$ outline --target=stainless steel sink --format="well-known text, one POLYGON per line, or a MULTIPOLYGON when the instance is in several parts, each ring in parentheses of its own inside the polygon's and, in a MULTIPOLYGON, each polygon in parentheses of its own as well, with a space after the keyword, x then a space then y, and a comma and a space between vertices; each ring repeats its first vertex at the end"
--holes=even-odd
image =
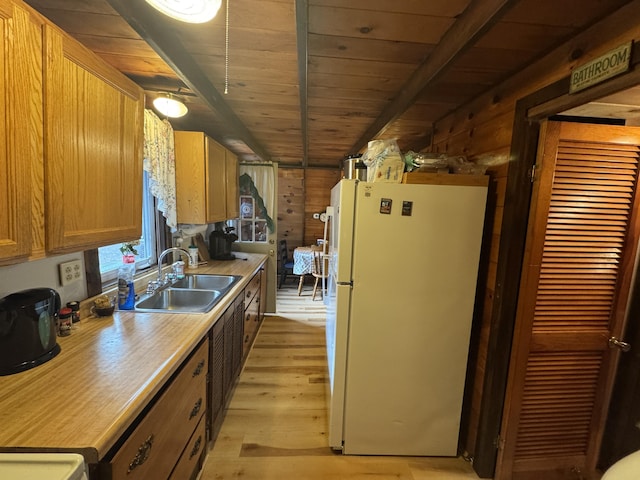
POLYGON ((205 313, 211 310, 241 277, 236 275, 188 274, 183 278, 175 281, 167 287, 162 287, 154 293, 143 297, 136 305, 135 310, 141 312, 170 313, 205 313))
POLYGON ((171 285, 171 288, 201 289, 204 290, 225 290, 231 288, 236 282, 242 278, 241 276, 229 275, 197 274, 187 274, 184 278, 178 280, 171 285))
POLYGON ((222 292, 219 290, 199 290, 169 287, 158 291, 140 301, 136 305, 136 311, 145 312, 197 313, 204 313, 210 311, 222 297, 222 292))

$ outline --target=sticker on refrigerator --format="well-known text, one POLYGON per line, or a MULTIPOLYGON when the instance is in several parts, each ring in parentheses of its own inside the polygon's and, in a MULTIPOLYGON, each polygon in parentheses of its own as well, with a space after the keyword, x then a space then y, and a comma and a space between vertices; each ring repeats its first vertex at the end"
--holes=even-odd
POLYGON ((380 213, 385 214, 390 214, 391 212, 392 203, 392 199, 382 198, 380 204, 380 213))
POLYGON ((403 201, 402 206, 402 211, 401 215, 404 216, 411 216, 412 214, 412 206, 413 202, 411 201, 403 201))

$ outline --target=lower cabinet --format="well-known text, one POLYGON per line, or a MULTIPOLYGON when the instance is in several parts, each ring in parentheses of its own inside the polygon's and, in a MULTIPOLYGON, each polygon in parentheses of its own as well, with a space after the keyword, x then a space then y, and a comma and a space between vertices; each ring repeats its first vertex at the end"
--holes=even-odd
POLYGON ((224 416, 226 407, 230 401, 236 381, 239 376, 246 357, 256 335, 260 317, 258 316, 261 293, 261 271, 258 271, 243 291, 237 296, 214 326, 211 333, 210 370, 210 423, 211 427, 210 440, 214 442, 220 430, 224 416))
POLYGON ((261 289, 262 271, 259 271, 252 280, 245 290, 244 330, 243 347, 243 358, 246 359, 256 336, 261 318, 260 315, 260 306, 262 287, 261 289))
POLYGON ((209 352, 209 340, 205 339, 181 368, 175 377, 115 454, 109 463, 100 466, 100 478, 113 480, 130 479, 163 479, 174 478, 189 479, 191 475, 188 468, 197 466, 206 450, 202 445, 207 444, 203 434, 206 425, 204 419, 207 406, 207 383, 209 352), (174 469, 180 469, 180 476, 173 475, 174 469), (198 442, 200 435, 202 439, 198 442))
POLYGON ((211 432, 210 439, 215 440, 220 429, 224 417, 225 399, 224 366, 225 368, 224 343, 224 315, 213 327, 211 335, 210 364, 210 390, 209 394, 210 404, 210 418, 211 432))
POLYGON ((207 450, 206 427, 206 417, 204 414, 199 422, 197 427, 185 449, 182 454, 178 463, 170 476, 170 480, 189 480, 196 477, 200 470, 204 459, 204 454, 207 450))
POLYGON ((215 441, 221 427, 225 412, 244 362, 255 337, 260 323, 261 277, 263 271, 258 271, 245 288, 233 301, 214 325, 210 332, 150 407, 147 412, 108 461, 98 465, 98 479, 103 480, 137 480, 148 479, 191 480, 197 477, 211 442, 215 441))

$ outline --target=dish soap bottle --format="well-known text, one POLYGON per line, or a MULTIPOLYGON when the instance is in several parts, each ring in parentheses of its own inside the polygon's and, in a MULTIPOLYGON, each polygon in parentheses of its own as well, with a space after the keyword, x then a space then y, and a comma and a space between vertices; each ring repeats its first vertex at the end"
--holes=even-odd
POLYGON ((118 306, 119 310, 133 310, 135 305, 135 292, 134 285, 135 263, 135 259, 134 255, 123 255, 123 262, 118 271, 118 306))

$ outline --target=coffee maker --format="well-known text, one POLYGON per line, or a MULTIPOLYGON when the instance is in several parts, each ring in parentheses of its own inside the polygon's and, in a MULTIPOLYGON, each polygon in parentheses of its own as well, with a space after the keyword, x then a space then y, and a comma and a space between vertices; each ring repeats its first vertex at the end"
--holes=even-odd
POLYGON ((224 222, 219 222, 215 224, 214 228, 209 237, 209 251, 211 258, 218 260, 232 260, 236 258, 231 252, 231 244, 239 238, 235 233, 230 233, 235 230, 235 227, 225 226, 224 222))

